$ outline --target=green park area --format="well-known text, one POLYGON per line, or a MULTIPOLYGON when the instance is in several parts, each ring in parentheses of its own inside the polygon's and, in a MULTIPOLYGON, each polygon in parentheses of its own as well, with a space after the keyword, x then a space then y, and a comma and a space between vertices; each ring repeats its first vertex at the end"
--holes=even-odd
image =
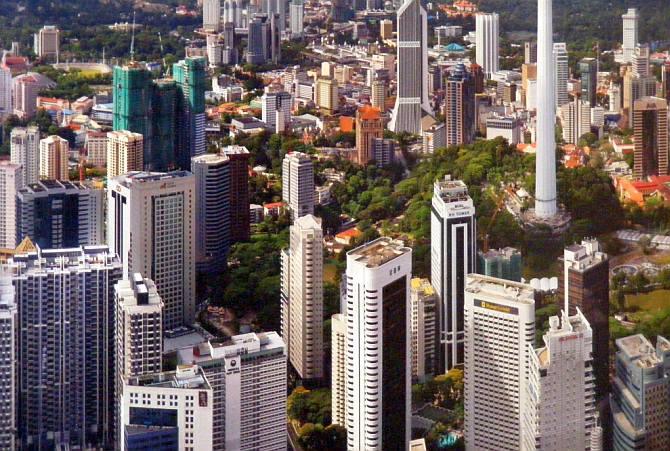
POLYGON ((626 305, 628 309, 636 310, 651 313, 657 312, 666 309, 670 309, 670 290, 656 290, 648 293, 630 294, 626 295, 626 305))

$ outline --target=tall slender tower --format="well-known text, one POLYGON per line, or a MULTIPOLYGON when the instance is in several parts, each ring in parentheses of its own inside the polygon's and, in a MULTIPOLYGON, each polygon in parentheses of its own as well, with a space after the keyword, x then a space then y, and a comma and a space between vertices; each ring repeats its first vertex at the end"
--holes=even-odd
POLYGON ((419 0, 407 0, 400 8, 397 13, 397 28, 398 40, 397 67, 398 84, 396 102, 389 125, 389 129, 397 133, 401 132, 420 133, 420 124, 423 110, 429 115, 431 110, 428 100, 427 81, 428 64, 427 55, 427 15, 419 0))
POLYGON ((538 0, 538 66, 537 89, 538 96, 537 103, 537 139, 535 213, 538 218, 549 218, 554 216, 557 212, 556 192, 555 133, 555 91, 554 87, 555 79, 553 60, 552 23, 552 0, 538 0))

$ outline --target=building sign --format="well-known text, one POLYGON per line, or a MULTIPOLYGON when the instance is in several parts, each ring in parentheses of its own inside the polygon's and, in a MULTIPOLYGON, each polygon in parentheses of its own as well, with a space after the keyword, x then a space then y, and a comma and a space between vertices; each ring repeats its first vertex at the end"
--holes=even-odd
POLYGON ((480 307, 485 309, 492 310, 497 312, 509 314, 518 315, 518 310, 516 307, 512 307, 503 305, 475 299, 474 304, 476 307, 480 307))

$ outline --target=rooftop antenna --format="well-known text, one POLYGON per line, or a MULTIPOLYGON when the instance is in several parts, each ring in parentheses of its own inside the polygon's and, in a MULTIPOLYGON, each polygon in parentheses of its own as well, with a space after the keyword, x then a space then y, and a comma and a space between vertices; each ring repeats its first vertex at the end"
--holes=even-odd
POLYGON ((135 31, 135 26, 136 22, 135 17, 137 12, 133 11, 133 22, 131 31, 131 35, 130 54, 131 62, 134 61, 134 49, 135 31))

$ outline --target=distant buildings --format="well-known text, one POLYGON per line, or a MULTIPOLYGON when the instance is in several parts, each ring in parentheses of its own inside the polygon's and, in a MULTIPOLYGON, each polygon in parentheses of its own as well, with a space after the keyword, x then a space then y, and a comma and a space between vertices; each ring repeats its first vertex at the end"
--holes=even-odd
POLYGON ((278 63, 281 57, 280 34, 283 28, 281 24, 281 14, 269 12, 269 14, 255 14, 248 24, 248 44, 246 59, 248 64, 262 65, 269 62, 278 63))
POLYGON ((96 167, 104 167, 107 163, 107 142, 108 140, 106 132, 96 131, 87 131, 85 137, 85 162, 96 167))
POLYGON ((203 0, 202 4, 203 10, 203 29, 206 31, 218 32, 220 27, 221 17, 221 0, 203 0))
POLYGON ((514 248, 507 247, 499 250, 492 249, 485 252, 481 251, 478 254, 478 263, 477 267, 479 273, 488 276, 517 282, 521 282, 522 262, 521 252, 514 248))
POLYGON ((382 112, 386 112, 386 94, 387 88, 386 83, 382 80, 373 80, 371 86, 371 94, 370 99, 372 107, 378 108, 382 112))
POLYGON ((323 234, 320 219, 309 214, 295 219, 290 229, 290 246, 282 252, 282 283, 281 287, 282 327, 282 337, 286 345, 289 361, 302 380, 318 380, 323 379, 323 234))
POLYGON ((410 344, 411 330, 410 322, 411 314, 408 300, 410 287, 412 249, 403 246, 402 242, 383 237, 351 251, 347 255, 346 279, 347 283, 346 309, 345 380, 346 389, 345 402, 345 416, 348 450, 407 450, 411 432, 410 414, 411 356, 410 344))
POLYGON ((44 179, 61 180, 65 181, 69 180, 69 170, 68 166, 69 152, 69 145, 68 141, 56 135, 52 135, 41 140, 39 144, 39 175, 40 179, 44 179))
POLYGON ((31 126, 26 128, 20 127, 13 128, 10 137, 10 144, 11 162, 15 164, 21 165, 23 176, 22 178, 25 185, 36 183, 39 179, 39 150, 40 134, 39 129, 35 126, 31 126))
POLYGON ((144 140, 141 134, 132 132, 125 130, 107 132, 106 153, 107 177, 109 180, 132 171, 142 171, 144 166, 143 159, 144 155, 143 151, 144 145, 144 140))
POLYGON ((301 37, 303 33, 304 25, 304 5, 303 0, 292 0, 289 7, 290 9, 290 17, 289 19, 291 35, 293 37, 301 37))
POLYGON ((486 78, 491 78, 491 74, 498 72, 499 64, 499 17, 497 13, 478 13, 476 16, 476 63, 483 68, 486 78))
POLYGON ((61 447, 103 446, 112 443, 114 368, 114 285, 122 277, 122 267, 117 257, 105 246, 44 250, 15 255, 8 264, 16 294, 21 332, 18 336, 18 377, 20 381, 18 415, 18 435, 21 447, 40 449, 54 449, 61 447))
POLYGON ((16 200, 16 244, 20 243, 25 237, 29 237, 35 244, 44 249, 59 249, 101 244, 103 243, 103 191, 86 186, 77 182, 50 180, 43 180, 35 184, 29 185, 17 191, 16 200))
POLYGON ((553 61, 555 69, 555 90, 556 106, 560 107, 569 102, 569 98, 567 88, 567 83, 569 76, 569 63, 566 43, 553 43, 553 61))
POLYGON ((60 31, 55 25, 46 25, 34 35, 34 50, 36 55, 39 59, 52 61, 53 62, 58 62, 60 46, 60 31))
POLYGON ((282 199, 288 206, 293 220, 305 215, 310 215, 314 213, 315 198, 314 177, 314 170, 312 161, 309 155, 299 152, 289 152, 284 158, 282 168, 282 199))
POLYGON ((45 89, 55 87, 57 84, 45 76, 35 72, 30 72, 16 76, 12 82, 12 103, 14 112, 19 118, 24 120, 33 118, 36 112, 37 98, 40 92, 45 89))
POLYGON ((23 176, 22 169, 20 165, 4 161, 0 161, 0 212, 3 212, 0 216, 0 248, 10 249, 14 249, 16 245, 16 197, 17 193, 23 186, 23 176))
POLYGON ((591 132, 591 108, 588 102, 577 97, 572 101, 566 103, 560 107, 560 114, 562 126, 562 136, 564 141, 569 144, 579 144, 581 137, 586 134, 591 132))
POLYGON ((635 178, 644 178, 655 175, 669 175, 669 157, 668 116, 668 105, 665 99, 654 97, 646 97, 635 101, 635 108, 633 114, 633 127, 635 139, 634 162, 633 173, 635 178))
POLYGON ((230 169, 230 210, 231 244, 237 242, 248 241, 250 236, 249 197, 249 163, 250 153, 244 146, 234 145, 223 148, 220 152, 228 157, 230 169))
POLYGON ((664 337, 656 337, 656 348, 641 334, 616 339, 616 375, 613 382, 610 404, 613 417, 613 449, 617 451, 648 450, 664 450, 670 442, 670 423, 667 418, 670 407, 670 342, 664 337))
POLYGON ((206 70, 206 59, 198 57, 189 57, 174 64, 172 70, 177 92, 175 122, 175 135, 177 142, 175 153, 176 162, 179 168, 190 171, 191 158, 206 153, 205 128, 205 96, 206 70))
POLYGON ((489 140, 499 137, 505 138, 509 144, 514 145, 518 144, 522 142, 521 129, 521 122, 519 119, 512 117, 491 117, 486 120, 486 139, 489 140))
POLYGON ((581 86, 581 97, 583 101, 588 102, 591 107, 596 107, 597 81, 597 61, 593 58, 584 58, 579 61, 579 67, 581 86))
POLYGON ((375 159, 374 150, 374 140, 377 138, 382 139, 384 130, 384 121, 381 115, 381 111, 373 106, 364 105, 357 110, 355 119, 356 139, 356 153, 355 162, 360 165, 367 165, 370 161, 375 159))
POLYGON ((410 293, 411 315, 411 321, 412 379, 422 381, 427 377, 438 374, 437 365, 439 346, 439 299, 431 285, 429 280, 414 278, 411 282, 410 293))
POLYGON ((441 373, 463 363, 464 329, 463 309, 464 301, 464 283, 466 275, 475 271, 476 259, 476 221, 474 204, 468 193, 465 183, 448 178, 435 182, 431 214, 431 282, 439 298, 440 338, 439 372, 441 373))
POLYGON ((195 316, 195 176, 185 171, 165 173, 132 172, 110 180, 107 193, 107 238, 111 251, 117 253, 123 262, 124 274, 126 278, 135 273, 140 273, 154 281, 165 305, 163 313, 163 326, 165 330, 191 324, 195 316))
POLYGON ((458 64, 450 73, 447 77, 445 83, 445 104, 446 146, 469 144, 474 140, 475 128, 475 90, 474 79, 463 64, 458 64))
POLYGON ((373 158, 376 163, 377 167, 383 168, 387 166, 393 162, 395 158, 395 140, 391 139, 379 138, 373 138, 372 143, 372 152, 373 158))
POLYGON ((0 120, 4 120, 13 113, 12 104, 12 74, 10 68, 0 66, 0 120))
POLYGON ((333 113, 339 109, 339 98, 338 83, 335 79, 328 77, 320 77, 316 83, 316 87, 315 104, 326 114, 333 113))
POLYGON ((274 133, 283 133, 290 127, 291 118, 292 96, 286 92, 271 92, 266 90, 261 99, 262 105, 262 119, 265 123, 270 131, 274 133))
POLYGON ((535 339, 535 314, 534 291, 529 285, 474 274, 466 275, 464 286, 465 296, 464 308, 465 350, 464 370, 465 374, 464 399, 465 423, 465 443, 467 449, 489 449, 515 451, 522 448, 522 435, 523 425, 520 414, 525 404, 527 395, 526 380, 529 362, 535 339))
POLYGON ((639 15, 636 8, 629 8, 627 12, 622 15, 623 27, 623 59, 625 63, 630 63, 632 60, 635 47, 639 41, 639 33, 638 29, 639 15))

